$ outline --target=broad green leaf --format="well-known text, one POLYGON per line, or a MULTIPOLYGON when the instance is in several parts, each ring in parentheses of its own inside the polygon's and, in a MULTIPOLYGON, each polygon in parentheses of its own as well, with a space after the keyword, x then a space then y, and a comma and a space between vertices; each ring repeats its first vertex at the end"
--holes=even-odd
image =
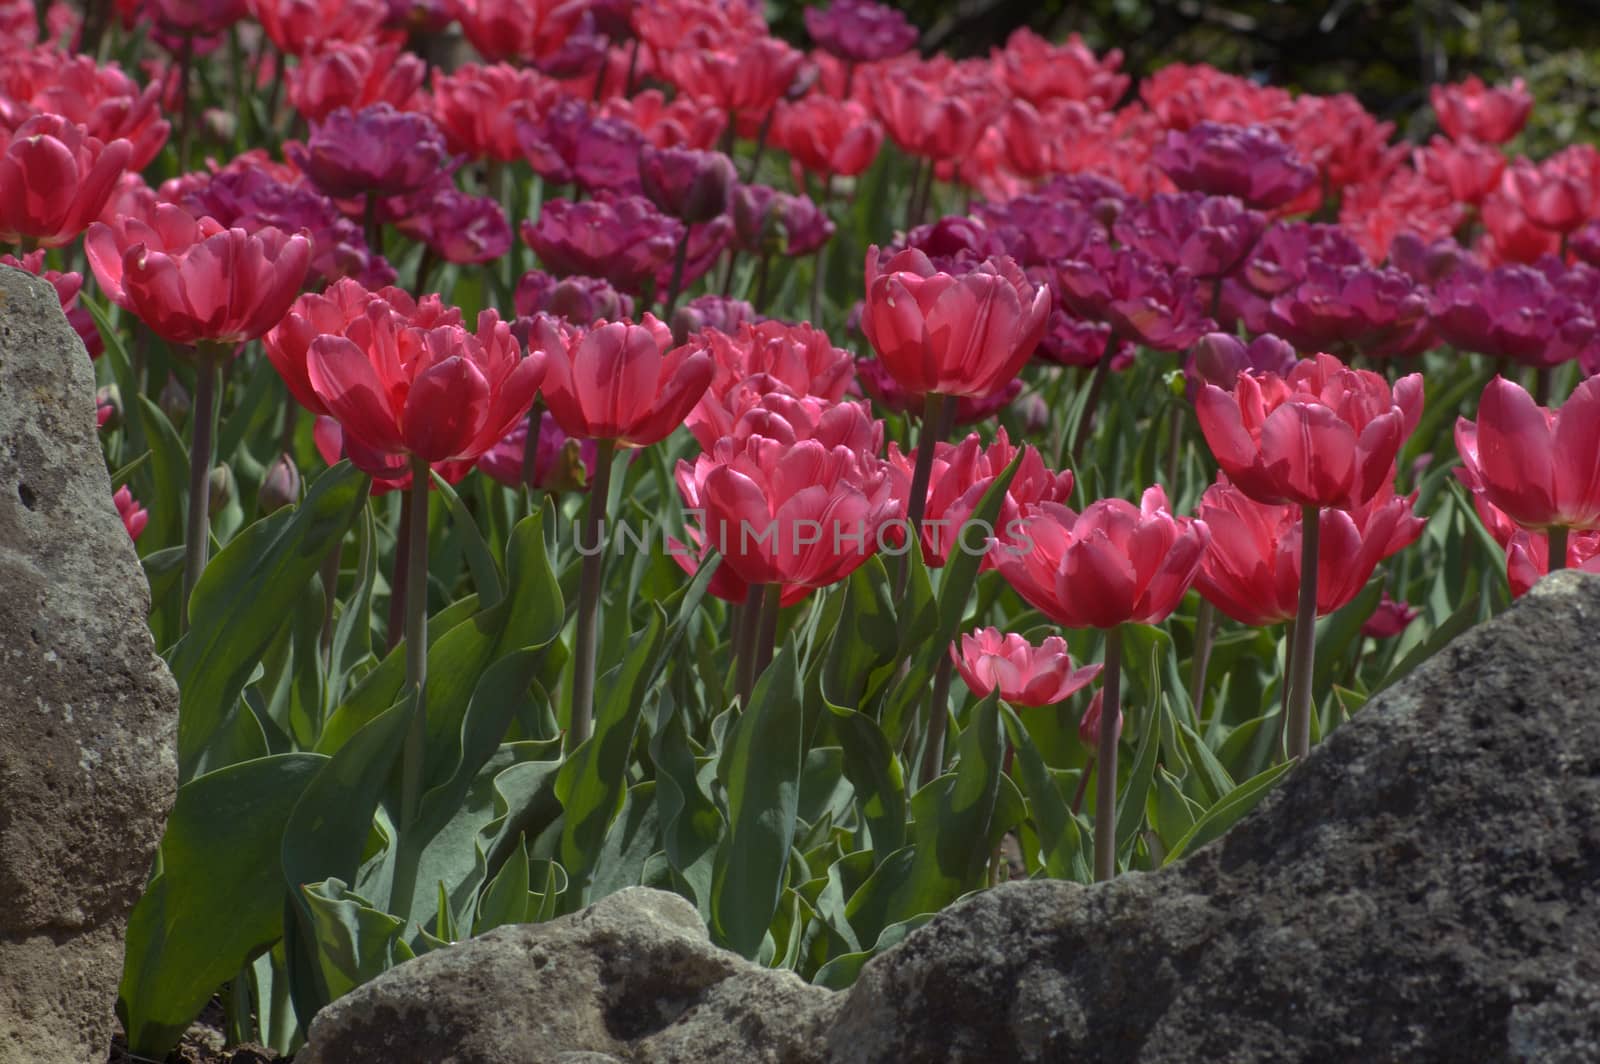
POLYGON ((899 759, 881 730, 871 717, 851 709, 842 709, 829 703, 833 727, 843 748, 844 772, 852 783, 861 814, 866 823, 874 852, 883 858, 899 849, 903 842, 906 824, 906 801, 904 776, 899 759))
POLYGON ((742 713, 718 762, 718 777, 726 787, 729 830, 718 846, 713 875, 711 902, 711 931, 716 941, 748 958, 756 957, 783 893, 789 856, 796 829, 802 762, 802 705, 794 642, 788 640, 758 682, 748 709, 742 713))
POLYGON ((347 884, 335 877, 325 881, 304 886, 302 895, 314 934, 322 984, 330 1001, 338 998, 413 955, 401 936, 405 921, 377 909, 371 902, 348 890, 347 884))
POLYGON ((239 696, 261 657, 288 619, 328 553, 342 538, 366 498, 368 478, 345 462, 319 475, 301 505, 279 511, 244 530, 206 567, 189 605, 191 628, 175 649, 171 668, 180 690, 178 745, 181 780, 191 777, 201 767, 215 735, 236 707, 239 696))
POLYGON ((517 846, 499 872, 486 887, 478 903, 474 924, 474 936, 498 927, 527 921, 530 891, 529 862, 525 837, 519 836, 517 846))
POLYGON ((327 760, 316 754, 288 754, 235 764, 195 778, 180 787, 161 843, 160 870, 134 908, 128 924, 119 1009, 132 1050, 152 1059, 164 1058, 220 986, 254 955, 281 937, 285 889, 280 879, 261 873, 276 861, 287 821, 303 790, 327 760))
POLYGON ((1092 881, 1092 874, 1085 856, 1083 835, 1066 799, 1020 718, 1007 706, 1002 706, 1002 718, 1015 754, 1014 763, 1020 771, 1026 791, 1028 809, 1038 830, 1046 875, 1051 877, 1085 883, 1092 881))
POLYGON ((668 692, 658 702, 656 724, 650 748, 656 771, 655 801, 662 845, 671 868, 686 882, 703 918, 709 922, 712 866, 717 842, 725 826, 716 806, 700 787, 695 751, 683 722, 680 704, 668 692))
MULTIPOLYGON (((1157 721, 1151 717, 1135 754, 1134 766, 1122 787, 1117 804, 1116 829, 1117 853, 1125 857, 1131 848, 1146 815, 1146 800, 1151 787, 1158 754, 1160 729, 1157 721)), ((1123 712, 1126 720, 1127 710, 1125 706, 1123 712)))
MULTIPOLYGON (((434 471, 432 475, 433 484, 447 504, 452 520, 449 531, 462 537, 464 553, 482 608, 488 609, 498 604, 504 594, 499 568, 474 519, 456 491, 438 472, 434 471)), ((543 516, 537 510, 535 516, 543 516)))
POLYGON ((1190 852, 1219 837, 1252 809, 1293 766, 1294 762, 1287 762, 1273 767, 1246 781, 1203 814, 1184 837, 1169 849, 1164 862, 1170 864, 1190 852))
POLYGON ((660 825, 655 797, 656 782, 645 781, 629 788, 625 796, 622 810, 607 832, 596 863, 589 891, 591 902, 628 887, 641 885, 644 881, 645 866, 650 856, 660 850, 660 825))
POLYGON ((147 540, 148 546, 181 546, 184 538, 184 502, 187 496, 188 452, 181 438, 159 406, 141 393, 138 398, 138 414, 151 457, 145 468, 152 493, 145 498, 149 520, 141 540, 147 540))

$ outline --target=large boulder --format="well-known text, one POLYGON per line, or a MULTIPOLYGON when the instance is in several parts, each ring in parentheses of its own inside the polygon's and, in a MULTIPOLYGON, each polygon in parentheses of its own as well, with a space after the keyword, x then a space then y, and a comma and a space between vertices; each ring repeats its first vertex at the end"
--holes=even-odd
POLYGON ((403 1060, 483 1064, 601 1064, 607 1061, 796 1064, 820 1059, 824 1022, 836 995, 810 986, 791 973, 761 968, 712 945, 695 908, 675 894, 638 887, 616 893, 577 913, 542 924, 507 926, 392 969, 319 1012, 296 1064, 390 1064, 403 1060))
POLYGON ((850 991, 831 995, 711 948, 692 908, 668 894, 631 889, 551 925, 509 928, 398 967, 329 1008, 313 1024, 305 1064, 424 1059, 464 1064, 559 1061, 771 1061, 792 1064, 1015 1062, 1372 1061, 1574 1064, 1600 1060, 1600 697, 1594 693, 1592 634, 1600 616, 1600 577, 1569 573, 1547 579, 1504 616, 1460 638, 1330 737, 1229 835, 1173 867, 1092 887, 1050 882, 1011 883, 956 905, 867 966, 850 991))
POLYGON ((1595 684, 1593 634, 1600 619, 1600 577, 1566 572, 1543 582, 1506 614, 1455 641, 1331 736, 1254 813, 1220 841, 1156 875, 1128 875, 1096 888, 1033 881, 985 892, 949 910, 864 969, 828 1035, 831 1059, 841 1064, 985 1061, 1164 1062, 1217 1061, 1600 1062, 1600 698, 1595 684))
POLYGON ((176 788, 177 690, 145 627, 150 594, 132 544, 112 502, 112 489, 97 438, 93 376, 84 347, 62 313, 52 286, 22 271, 0 266, 0 667, 0 987, 0 1064, 104 1062, 111 1039, 127 917, 145 882, 176 788))

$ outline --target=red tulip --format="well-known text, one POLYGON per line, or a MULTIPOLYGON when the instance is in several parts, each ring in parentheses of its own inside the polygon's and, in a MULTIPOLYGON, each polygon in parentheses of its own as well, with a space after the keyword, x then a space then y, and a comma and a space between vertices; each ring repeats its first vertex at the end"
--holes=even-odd
POLYGON ((994 257, 959 277, 937 271, 924 253, 915 249, 900 252, 879 268, 880 252, 876 246, 869 248, 866 263, 866 298, 861 325, 888 372, 908 391, 920 395, 931 393, 973 397, 993 394, 1015 378, 1042 338, 1052 301, 1048 287, 1033 285, 1010 257, 994 257))
POLYGON ((419 90, 426 76, 427 64, 416 54, 402 51, 399 44, 373 46, 362 43, 329 42, 313 55, 306 57, 288 73, 288 97, 292 106, 310 122, 319 122, 339 107, 357 111, 378 103, 387 103, 400 110, 412 110, 419 99, 419 90))
POLYGON ((795 162, 810 173, 824 175, 858 176, 876 159, 883 140, 883 130, 861 104, 813 93, 794 103, 779 104, 771 132, 772 142, 789 153, 795 162))
POLYGON ((768 393, 777 392, 796 397, 816 397, 829 404, 841 401, 854 374, 854 361, 849 352, 833 346, 827 335, 807 324, 791 326, 773 319, 756 325, 743 324, 734 337, 712 329, 690 339, 688 348, 709 354, 713 369, 709 386, 686 419, 686 425, 704 449, 710 450, 718 438, 732 434, 736 422, 768 393))
POLYGON ((274 227, 262 227, 252 234, 238 228, 226 229, 209 217, 195 218, 177 206, 159 203, 148 221, 129 216, 118 229, 97 221, 87 232, 85 248, 99 285, 113 301, 137 314, 156 334, 173 343, 236 344, 261 336, 284 316, 306 276, 312 250, 305 231, 290 237, 274 227))
POLYGON ((1454 140, 1472 139, 1492 144, 1502 144, 1514 137, 1526 123, 1534 102, 1520 76, 1504 87, 1488 87, 1475 75, 1455 85, 1435 85, 1430 88, 1430 98, 1442 130, 1454 140))
MULTIPOLYGON (((1211 529, 1211 539, 1194 586, 1225 615, 1249 626, 1266 626, 1290 621, 1296 617, 1300 581, 1302 518, 1301 507, 1258 503, 1224 479, 1206 490, 1195 513, 1211 529)), ((1330 508, 1321 510, 1316 613, 1323 617, 1345 606, 1359 594, 1379 562, 1417 540, 1425 522, 1411 512, 1416 496, 1396 497, 1391 488, 1382 489, 1370 501, 1351 512, 1330 508)))
POLYGON ((1525 529, 1542 530, 1554 527, 1583 530, 1600 529, 1600 377, 1591 377, 1578 386, 1558 412, 1537 405, 1523 388, 1498 376, 1483 391, 1476 424, 1463 418, 1456 425, 1456 443, 1469 477, 1479 487, 1486 501, 1525 529))
POLYGON ((113 501, 119 516, 131 540, 137 541, 148 523, 148 513, 132 495, 130 489, 125 485, 115 492, 113 501))
POLYGON ((947 92, 942 85, 929 83, 912 76, 887 75, 873 82, 876 95, 874 106, 877 116, 894 142, 906 153, 937 161, 956 161, 972 150, 984 130, 993 101, 980 101, 958 93, 947 92))
POLYGON ((70 55, 58 49, 46 47, 28 51, 13 51, 7 55, 4 88, 0 93, 0 129, 13 130, 37 114, 49 113, 84 126, 89 135, 107 143, 124 138, 133 145, 129 168, 140 171, 152 162, 167 139, 170 126, 161 116, 159 104, 160 84, 153 82, 142 89, 114 63, 98 64, 88 55, 70 55))
MULTIPOLYGON (((1013 530, 1026 509, 1046 502, 1067 504, 1075 484, 1072 471, 1050 472, 1036 448, 1025 446, 1023 460, 1005 494, 994 524, 980 535, 965 528, 990 485, 1011 463, 1019 449, 1012 445, 1004 428, 998 429, 994 442, 985 448, 975 432, 956 445, 941 442, 936 445, 920 529, 923 559, 931 567, 942 567, 955 550, 984 550, 984 567, 993 566, 993 553, 986 548, 986 538, 996 530, 1013 530)), ((890 445, 889 460, 899 474, 901 490, 908 492, 914 472, 914 456, 902 454, 895 444, 890 445)))
POLYGON ((566 331, 544 316, 535 323, 530 345, 543 352, 549 366, 543 398, 563 431, 576 438, 614 440, 626 447, 643 447, 661 441, 685 420, 712 380, 713 366, 709 353, 673 345, 670 329, 648 312, 638 324, 611 322, 586 330, 566 331))
MULTIPOLYGON (((313 441, 320 456, 330 466, 351 457, 352 453, 360 452, 365 460, 382 458, 363 450, 358 443, 354 452, 346 446, 346 436, 337 420, 331 416, 317 416, 313 426, 313 441)), ((382 474, 373 474, 370 493, 376 497, 390 492, 408 490, 412 485, 411 470, 405 462, 384 459, 374 467, 383 469, 382 474)), ((473 461, 447 461, 431 463, 431 471, 450 485, 457 484, 476 468, 473 461)), ((429 490, 434 490, 430 481, 429 490)))
POLYGON ((374 476, 399 476, 411 456, 430 462, 475 460, 504 437, 512 424, 526 414, 545 372, 545 358, 538 353, 524 359, 508 327, 492 309, 480 313, 476 335, 457 324, 424 327, 411 324, 380 299, 375 299, 342 332, 319 335, 311 343, 306 364, 308 381, 316 396, 341 425, 351 461, 374 476))
MULTIPOLYGON (((1549 572, 1549 535, 1518 529, 1506 544, 1508 582, 1513 597, 1521 597, 1549 572)), ((1564 567, 1592 573, 1600 573, 1600 532, 1577 532, 1567 539, 1567 554, 1564 567)))
POLYGON ((681 93, 669 102, 659 89, 647 89, 635 94, 632 98, 614 97, 605 102, 601 112, 605 117, 622 119, 635 127, 656 147, 674 147, 707 150, 715 146, 727 123, 727 116, 714 102, 681 93))
POLYGON ((696 469, 699 499, 685 500, 704 511, 704 538, 723 555, 723 563, 748 584, 791 584, 822 588, 845 578, 878 550, 887 525, 901 515, 888 465, 868 452, 809 439, 788 443, 757 435, 741 441, 729 438, 717 442, 707 464, 696 469))
MULTIPOLYGON (((1103 712, 1104 688, 1095 692, 1079 723, 1078 734, 1080 741, 1091 751, 1098 749, 1103 712)), ((1112 745, 1119 743, 1124 720, 1119 706, 1115 721, 1115 734, 1112 745)))
POLYGON ((1260 502, 1353 508, 1372 498, 1391 479, 1395 456, 1420 417, 1423 397, 1421 374, 1405 376, 1392 387, 1378 373, 1351 370, 1331 355, 1321 354, 1297 364, 1286 377, 1240 373, 1234 393, 1205 384, 1196 399, 1197 420, 1222 470, 1247 495, 1260 502))
POLYGON ((426 295, 419 303, 401 289, 388 287, 372 292, 353 279, 338 280, 323 293, 308 293, 295 300, 280 322, 265 334, 263 341, 267 354, 293 396, 305 408, 318 415, 330 413, 311 385, 307 364, 311 344, 319 335, 343 335, 351 323, 364 316, 370 305, 379 301, 408 325, 423 329, 461 325, 462 318, 459 309, 445 306, 437 294, 426 295))
POLYGON ((1502 181, 1502 190, 1517 203, 1524 215, 1536 225, 1558 233, 1570 233, 1592 218, 1600 201, 1600 154, 1593 146, 1580 144, 1564 149, 1536 165, 1520 158, 1505 171, 1502 181))
POLYGON ((762 36, 731 43, 721 48, 679 48, 662 57, 668 78, 680 91, 713 101, 735 120, 743 113, 761 118, 788 92, 804 62, 805 55, 779 39, 762 36))
POLYGON ((994 53, 994 65, 1014 93, 1037 106, 1052 100, 1088 101, 1102 110, 1114 106, 1127 89, 1131 79, 1118 71, 1124 55, 1116 48, 1099 58, 1085 45, 1079 35, 1073 34, 1061 45, 1051 44, 1030 30, 1022 28, 1012 32, 1003 51, 994 53))
POLYGON ((514 68, 506 64, 487 66, 468 64, 449 74, 436 67, 433 78, 433 118, 445 134, 451 150, 507 163, 524 157, 518 130, 529 123, 536 125, 550 107, 564 95, 558 83, 534 70, 514 68))
POLYGON ((0 242, 58 247, 78 237, 99 215, 128 164, 133 149, 128 141, 119 139, 106 144, 88 134, 84 127, 55 115, 41 115, 24 122, 13 135, 0 131, 0 238, 0 242))
POLYGON ((1064 640, 1058 636, 1047 637, 1037 648, 1017 633, 1002 633, 990 626, 962 635, 958 643, 951 643, 950 654, 964 681, 975 696, 981 698, 998 689, 1001 699, 1015 706, 1041 707, 1059 704, 1092 682, 1101 672, 1102 666, 1097 664, 1074 669, 1064 640))
POLYGON ((1170 614, 1195 579, 1212 533, 1202 520, 1179 520, 1169 512, 1164 491, 1157 485, 1146 490, 1139 507, 1116 498, 1093 501, 1080 515, 1060 503, 1045 503, 1023 510, 1020 535, 994 543, 996 567, 1022 598, 1062 626, 1110 629, 1127 622, 1153 624, 1170 614))
POLYGON ((358 42, 371 40, 388 15, 388 5, 382 0, 249 0, 249 8, 276 47, 287 55, 305 56, 325 41, 358 42))
POLYGON ((1414 620, 1420 615, 1420 611, 1404 602, 1393 599, 1388 592, 1384 590, 1379 604, 1362 627, 1361 632, 1363 636, 1379 639, 1388 639, 1397 636, 1414 620))
POLYGON ((1454 199, 1461 203, 1477 205, 1498 187, 1506 165, 1506 159, 1498 149, 1472 140, 1449 141, 1441 137, 1433 137, 1426 146, 1413 151, 1413 161, 1417 171, 1430 181, 1447 188, 1454 199))
POLYGON ((481 56, 490 61, 542 59, 557 54, 578 27, 585 5, 568 3, 563 0, 464 0, 459 16, 462 31, 481 56))

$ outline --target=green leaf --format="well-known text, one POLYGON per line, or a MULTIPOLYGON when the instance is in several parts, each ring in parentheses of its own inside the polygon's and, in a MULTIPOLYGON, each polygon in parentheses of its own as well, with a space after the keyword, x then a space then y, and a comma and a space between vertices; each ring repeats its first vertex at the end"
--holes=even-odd
POLYGON ((366 499, 368 478, 345 462, 319 475, 301 505, 279 511, 244 530, 206 566, 189 605, 191 629, 173 651, 172 670, 180 691, 178 746, 181 780, 195 775, 205 763, 213 739, 237 707, 239 696, 261 657, 290 618, 330 549, 338 544, 366 499))
POLYGON ((343 693, 345 681, 356 664, 371 655, 372 600, 377 574, 377 551, 376 528, 371 507, 362 507, 358 526, 358 555, 355 587, 336 620, 331 645, 332 670, 328 682, 329 699, 335 706, 343 693))
MULTIPOLYGON (((1117 803, 1116 836, 1118 855, 1124 855, 1130 851, 1138 831, 1146 816, 1146 800, 1152 784, 1159 745, 1160 728, 1155 720, 1151 718, 1142 737, 1135 757, 1134 768, 1128 776, 1117 803)), ((1128 714, 1124 706, 1124 718, 1128 714)))
POLYGON ((593 734, 575 749, 562 766, 556 781, 556 793, 565 811, 559 856, 572 884, 572 908, 585 902, 594 863, 608 828, 621 809, 626 788, 628 766, 635 735, 644 706, 647 678, 664 638, 665 613, 659 605, 651 604, 647 626, 635 639, 622 663, 606 673, 596 685, 597 692, 605 692, 597 707, 593 734))
POLYGON ((137 396, 139 418, 151 457, 146 466, 152 493, 146 497, 149 520, 143 537, 153 546, 181 546, 184 538, 184 517, 183 500, 187 499, 188 455, 186 447, 164 412, 143 394, 137 396))
POLYGON ((723 830, 723 820, 716 806, 699 786, 696 754, 682 718, 681 705, 667 693, 659 700, 655 727, 650 746, 651 756, 656 768, 656 805, 662 845, 671 868, 685 881, 703 917, 709 922, 711 879, 716 843, 723 830))
POLYGON ((660 849, 660 826, 655 798, 656 782, 646 781, 628 788, 622 809, 608 831, 596 862, 589 892, 591 902, 621 890, 643 884, 646 861, 660 849))
POLYGON ((844 603, 842 613, 829 641, 820 679, 823 696, 831 706, 858 709, 870 699, 873 693, 868 680, 884 664, 898 660, 901 641, 889 579, 881 558, 871 557, 849 577, 842 592, 844 603))
POLYGON ((413 955, 401 937, 404 921, 378 909, 370 902, 347 889, 347 885, 335 877, 325 881, 304 886, 302 895, 315 939, 321 979, 329 1000, 338 998, 413 955))
POLYGON ((1038 830, 1046 874, 1051 877, 1085 883, 1092 882, 1092 874, 1085 856, 1083 835, 1066 799, 1023 722, 1008 706, 1002 706, 1002 718, 1015 754, 1015 765, 1020 771, 1025 787, 1029 811, 1038 830))
POLYGON ((711 931, 716 941, 750 959, 756 956, 782 896, 791 846, 796 828, 802 758, 803 711, 794 641, 789 639, 758 682, 749 709, 741 714, 718 761, 718 777, 726 786, 729 830, 719 845, 714 866, 711 900, 711 931))
POLYGON ((1168 851, 1164 863, 1170 864, 1184 855, 1219 837, 1252 809, 1293 766, 1294 762, 1287 762, 1272 767, 1241 784, 1199 818, 1188 832, 1168 851))
POLYGON ((884 857, 899 849, 904 840, 906 817, 905 781, 900 761, 876 722, 867 715, 852 709, 841 709, 828 702, 834 728, 843 748, 844 772, 854 787, 857 803, 870 835, 873 851, 884 857))
POLYGON ((160 870, 134 908, 128 923, 119 1008, 132 1051, 153 1059, 164 1058, 222 983, 281 936, 285 891, 281 881, 260 871, 277 860, 285 826, 300 795, 327 759, 315 754, 285 754, 228 766, 192 779, 179 788, 160 847, 160 870))
MULTIPOLYGON (((463 549, 481 607, 487 610, 498 604, 504 594, 499 568, 474 519, 456 491, 437 471, 432 471, 432 479, 435 487, 447 503, 452 519, 450 530, 463 538, 463 549)), ((535 516, 542 517, 542 513, 536 511, 535 516)))
POLYGON ((479 901, 474 923, 474 936, 498 927, 527 921, 530 892, 529 861, 525 837, 519 836, 516 849, 506 861, 500 871, 488 885, 479 901))

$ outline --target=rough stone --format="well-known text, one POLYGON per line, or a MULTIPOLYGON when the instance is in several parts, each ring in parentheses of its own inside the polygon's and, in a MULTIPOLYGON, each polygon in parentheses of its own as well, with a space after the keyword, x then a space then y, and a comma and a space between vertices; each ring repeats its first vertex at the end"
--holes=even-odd
POLYGON ((822 1023, 836 995, 808 985, 791 973, 761 969, 712 944, 694 907, 675 894, 631 887, 574 914, 542 924, 508 926, 397 967, 328 1006, 314 1020, 298 1064, 387 1064, 402 1059, 454 1064, 600 1064, 621 1059, 636 1062, 738 1061, 742 1064, 801 1064, 822 1044, 822 1023))
POLYGON ((1565 572, 1542 583, 1505 615, 1459 638, 1330 737, 1249 817, 1217 843, 1156 874, 1126 876, 1096 888, 1040 882, 1002 886, 949 910, 864 969, 828 1034, 830 1059, 840 1064, 987 1061, 1161 1062, 1216 1061, 1594 1062, 1600 1059, 1600 701, 1593 678, 1593 632, 1600 619, 1600 577, 1565 572))
POLYGON ((400 1046, 449 1064, 574 1060, 579 1052, 645 1062, 775 1061, 784 1064, 958 1064, 962 1062, 1439 1062, 1575 1064, 1600 1060, 1600 696, 1595 695, 1592 634, 1600 618, 1600 577, 1565 572, 1543 582, 1504 616, 1461 637, 1336 732, 1228 835, 1170 868, 1089 887, 1050 882, 1010 883, 953 907, 867 966, 851 990, 832 995, 710 947, 692 907, 672 896, 633 888, 550 925, 508 928, 401 966, 330 1007, 314 1022, 305 1064, 386 1062, 400 1046))
POLYGON ((0 1064, 104 1062, 111 1040, 127 916, 145 883, 176 787, 177 690, 145 627, 149 588, 112 500, 112 489, 97 438, 91 364, 48 283, 21 271, 0 266, 0 604, 0 916, 0 1064))

